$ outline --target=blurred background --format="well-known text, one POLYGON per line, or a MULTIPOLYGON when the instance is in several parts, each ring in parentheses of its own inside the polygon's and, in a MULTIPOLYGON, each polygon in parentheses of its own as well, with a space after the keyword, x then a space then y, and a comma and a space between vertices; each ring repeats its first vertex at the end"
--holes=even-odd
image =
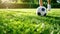
MULTIPOLYGON (((39 5, 39 0, 0 0, 0 8, 15 8, 13 9, 18 8, 37 8, 39 5)), ((59 0, 51 0, 51 7, 54 8, 60 8, 60 4, 59 0)), ((47 6, 47 0, 43 0, 43 3, 46 8, 47 6)))

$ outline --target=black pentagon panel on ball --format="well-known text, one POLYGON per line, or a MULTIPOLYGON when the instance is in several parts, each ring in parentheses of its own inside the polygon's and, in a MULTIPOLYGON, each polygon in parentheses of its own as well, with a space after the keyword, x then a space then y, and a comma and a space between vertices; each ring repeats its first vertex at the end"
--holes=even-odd
POLYGON ((41 13, 39 12, 36 14, 41 15, 41 13))
POLYGON ((43 15, 46 16, 46 13, 43 15))
POLYGON ((45 11, 45 9, 43 8, 40 10, 45 11))

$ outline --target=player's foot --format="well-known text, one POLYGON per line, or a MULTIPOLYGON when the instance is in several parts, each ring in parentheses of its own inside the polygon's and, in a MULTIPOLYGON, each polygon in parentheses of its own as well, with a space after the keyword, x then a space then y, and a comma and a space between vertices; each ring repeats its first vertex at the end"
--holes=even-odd
POLYGON ((51 9, 51 5, 49 3, 47 6, 48 11, 52 10, 51 9))

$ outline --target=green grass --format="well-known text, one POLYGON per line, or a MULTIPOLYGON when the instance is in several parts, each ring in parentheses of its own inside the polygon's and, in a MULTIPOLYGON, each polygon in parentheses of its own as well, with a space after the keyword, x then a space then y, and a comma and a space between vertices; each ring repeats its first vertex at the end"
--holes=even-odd
POLYGON ((37 16, 35 12, 36 12, 36 9, 0 9, 0 34, 60 34, 60 9, 53 9, 46 14, 48 15, 44 17, 40 16, 37 16))

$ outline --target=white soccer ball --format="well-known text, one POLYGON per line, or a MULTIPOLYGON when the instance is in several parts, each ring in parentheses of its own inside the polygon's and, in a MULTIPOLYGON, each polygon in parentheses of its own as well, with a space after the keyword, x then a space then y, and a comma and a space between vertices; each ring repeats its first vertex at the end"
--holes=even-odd
POLYGON ((42 16, 46 16, 47 12, 46 8, 43 6, 41 6, 37 8, 36 14, 40 16, 41 15, 42 16))

